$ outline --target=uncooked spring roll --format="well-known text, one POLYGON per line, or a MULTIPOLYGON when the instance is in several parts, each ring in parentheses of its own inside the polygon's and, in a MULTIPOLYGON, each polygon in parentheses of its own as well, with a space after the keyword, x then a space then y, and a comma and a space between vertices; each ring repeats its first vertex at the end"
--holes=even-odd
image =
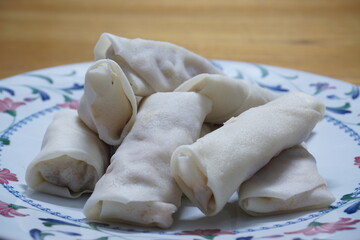
POLYGON ((201 73, 216 73, 221 75, 222 71, 215 67, 209 60, 186 49, 171 43, 158 41, 139 39, 129 39, 117 36, 107 33, 103 33, 100 37, 95 47, 94 52, 96 60, 100 59, 109 58, 115 60, 121 67, 124 71, 130 82, 136 95, 139 96, 147 96, 155 92, 161 92, 172 91, 183 82, 201 73))
POLYGON ((96 183, 104 173, 110 159, 108 146, 99 139, 97 135, 84 124, 78 117, 76 110, 65 109, 55 114, 53 119, 45 133, 40 151, 33 161, 28 166, 26 172, 26 181, 28 186, 34 190, 60 196, 74 198, 79 196, 83 193, 92 191, 96 183))
POLYGON ((126 222, 149 226, 157 226, 163 228, 169 227, 173 223, 172 215, 180 204, 182 192, 178 187, 170 172, 170 161, 171 155, 175 148, 183 144, 189 144, 195 141, 199 136, 205 116, 211 109, 211 100, 199 94, 191 92, 156 93, 144 99, 141 104, 133 127, 111 159, 111 163, 105 174, 96 185, 94 192, 85 204, 84 213, 88 219, 94 219, 126 222))
POLYGON ((85 77, 84 93, 79 102, 78 111, 79 116, 89 128, 98 133, 100 139, 110 145, 119 145, 133 124, 137 111, 137 100, 127 78, 117 63, 108 59, 104 59, 95 62, 88 70, 85 77))
POLYGON ((335 199, 327 187, 325 181, 320 175, 317 169, 315 159, 307 150, 303 145, 298 145, 285 150, 275 157, 264 167, 257 172, 249 179, 242 184, 239 189, 239 203, 242 209, 251 215, 257 216, 314 209, 328 207, 335 199))
POLYGON ((237 117, 229 119, 223 126, 199 139, 193 144, 178 147, 173 153, 171 163, 172 173, 178 184, 189 199, 207 215, 215 215, 222 209, 233 193, 237 190, 241 183, 249 178, 272 158, 283 150, 302 142, 307 138, 318 121, 323 118, 324 105, 312 96, 302 93, 293 92, 284 95, 266 104, 249 109, 237 117))
POLYGON ((218 124, 222 124, 230 118, 237 116, 248 109, 264 104, 279 96, 273 92, 250 83, 244 80, 235 79, 227 76, 215 74, 200 74, 186 81, 173 91, 193 91, 204 95, 211 99, 213 103, 212 111, 208 114, 205 120, 206 122, 218 124))

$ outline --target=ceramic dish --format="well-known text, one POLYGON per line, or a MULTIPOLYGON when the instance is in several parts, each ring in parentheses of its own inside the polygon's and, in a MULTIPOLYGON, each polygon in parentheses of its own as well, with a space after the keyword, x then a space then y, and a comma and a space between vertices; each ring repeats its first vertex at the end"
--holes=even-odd
POLYGON ((213 217, 206 217, 185 199, 180 210, 175 214, 173 227, 167 230, 138 228, 130 225, 109 224, 85 221, 82 208, 88 196, 73 200, 28 191, 24 178, 26 167, 39 151, 43 135, 55 112, 63 108, 74 108, 83 91, 84 74, 91 63, 81 63, 55 67, 35 71, 0 80, 0 239, 96 239, 100 240, 113 239, 135 240, 144 239, 217 239, 251 240, 256 239, 359 239, 360 222, 360 105, 359 86, 317 75, 283 68, 248 63, 224 61, 213 61, 213 63, 231 76, 240 80, 246 78, 263 87, 279 92, 302 91, 317 97, 325 103, 327 109, 325 119, 317 125, 307 143, 311 153, 316 157, 320 174, 325 178, 330 189, 336 197, 336 201, 328 209, 265 217, 251 217, 242 212, 234 201, 230 201, 221 213, 213 217))

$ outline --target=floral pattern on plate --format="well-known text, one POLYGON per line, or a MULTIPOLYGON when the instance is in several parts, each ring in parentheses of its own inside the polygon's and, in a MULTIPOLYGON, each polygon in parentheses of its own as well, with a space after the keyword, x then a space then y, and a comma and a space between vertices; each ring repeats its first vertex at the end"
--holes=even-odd
POLYGON ((246 79, 260 86, 277 92, 302 91, 315 96, 325 103, 327 111, 324 121, 315 130, 315 136, 308 141, 309 148, 317 158, 320 172, 328 182, 337 200, 329 209, 261 218, 246 216, 233 203, 229 203, 228 209, 224 213, 214 217, 205 217, 188 203, 175 216, 175 225, 168 230, 138 228, 130 225, 90 222, 84 219, 81 210, 87 196, 74 200, 65 199, 29 191, 26 187, 24 176, 27 165, 38 151, 46 127, 50 122, 53 114, 63 108, 76 108, 83 89, 83 78, 90 63, 74 64, 39 70, 19 75, 0 81, 0 185, 0 237, 5 238, 18 237, 22 239, 96 239, 100 240, 113 239, 216 239, 234 239, 238 240, 263 239, 355 239, 360 230, 360 189, 359 182, 360 160, 360 95, 358 86, 325 77, 299 71, 257 64, 226 61, 212 61, 216 65, 233 78, 246 79))

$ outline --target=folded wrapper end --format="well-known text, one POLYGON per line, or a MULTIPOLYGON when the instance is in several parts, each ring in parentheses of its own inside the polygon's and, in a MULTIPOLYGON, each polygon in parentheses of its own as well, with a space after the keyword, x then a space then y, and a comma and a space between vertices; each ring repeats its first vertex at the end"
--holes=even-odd
POLYGON ((110 46, 111 46, 111 43, 110 36, 113 34, 107 33, 106 32, 101 34, 94 48, 94 56, 95 60, 104 59, 106 58, 106 53, 110 46))
POLYGON ((110 59, 116 62, 122 69, 128 80, 134 93, 138 96, 148 96, 156 92, 156 91, 143 80, 141 76, 137 75, 131 68, 127 62, 121 57, 121 49, 118 47, 116 42, 120 40, 124 40, 125 45, 128 41, 127 39, 119 37, 109 33, 103 33, 96 44, 94 50, 94 56, 96 61, 103 59, 110 59))
POLYGON ((306 150, 304 142, 291 148, 285 150, 275 157, 264 167, 248 180, 241 185, 239 189, 239 204, 242 209, 249 214, 255 216, 271 215, 294 212, 305 210, 321 209, 329 207, 335 200, 334 196, 327 187, 325 180, 321 177, 317 170, 315 158, 306 150))
POLYGON ((36 192, 40 192, 57 196, 61 197, 72 198, 77 198, 86 193, 90 193, 93 191, 91 190, 86 190, 79 192, 74 192, 65 187, 58 186, 47 182, 43 182, 34 187, 35 188, 30 187, 30 189, 36 192))
POLYGON ((90 66, 86 74, 85 80, 84 93, 80 100, 78 108, 78 114, 81 119, 87 126, 98 134, 100 139, 110 145, 119 145, 132 127, 137 113, 137 100, 128 80, 120 67, 115 61, 108 59, 103 59, 90 66))
POLYGON ((255 216, 260 216, 277 215, 287 213, 294 213, 292 212, 311 210, 328 208, 335 200, 335 198, 325 185, 322 185, 305 193, 299 194, 292 197, 288 199, 275 198, 269 197, 255 197, 243 199, 238 203, 244 211, 250 215, 255 216))
POLYGON ((216 202, 212 191, 207 185, 207 178, 206 176, 192 158, 194 156, 190 149, 185 146, 179 146, 174 152, 172 156, 171 163, 171 167, 172 173, 178 185, 182 190, 187 197, 207 216, 215 215, 216 206, 216 202))
POLYGON ((152 201, 146 202, 135 202, 123 203, 107 200, 102 200, 95 203, 93 201, 89 201, 85 204, 84 208, 84 212, 87 220, 100 220, 114 222, 121 222, 133 224, 148 227, 157 227, 165 229, 169 228, 173 224, 173 220, 172 215, 176 212, 177 208, 175 205, 168 203, 152 201))
MULTIPOLYGON (((304 102, 305 100, 307 104, 312 105, 314 110, 318 112, 319 112, 319 121, 323 120, 325 114, 326 108, 326 107, 322 101, 321 101, 317 98, 313 96, 312 95, 313 99, 311 101, 311 98, 303 98, 304 102)), ((300 92, 299 92, 298 94, 305 94, 300 92)))

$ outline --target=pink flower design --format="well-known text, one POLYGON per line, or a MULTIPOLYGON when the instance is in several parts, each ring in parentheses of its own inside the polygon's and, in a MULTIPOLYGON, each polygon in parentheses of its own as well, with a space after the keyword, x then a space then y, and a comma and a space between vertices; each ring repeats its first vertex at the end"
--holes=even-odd
POLYGON ((0 201, 0 215, 4 216, 5 217, 23 216, 28 216, 28 214, 24 214, 17 212, 17 209, 23 208, 27 208, 19 205, 10 204, 0 201))
POLYGON ((354 165, 358 165, 359 169, 360 167, 360 156, 357 156, 356 158, 355 156, 354 165))
POLYGON ((6 98, 2 100, 0 100, 0 112, 9 113, 9 114, 14 116, 16 108, 22 105, 26 105, 25 104, 24 102, 13 102, 10 98, 6 98))
POLYGON ((58 104, 56 105, 62 108, 67 108, 74 109, 76 110, 78 106, 78 100, 72 100, 70 101, 66 101, 66 102, 62 104, 58 104))
POLYGON ((9 169, 5 168, 1 170, 0 171, 0 184, 4 184, 6 183, 7 185, 8 181, 18 181, 17 176, 16 178, 16 174, 11 173, 9 169))
POLYGON ((360 222, 360 219, 354 220, 350 218, 340 218, 340 220, 332 223, 328 223, 312 222, 304 229, 292 232, 287 232, 284 234, 293 234, 302 233, 307 236, 311 236, 315 235, 319 233, 333 233, 338 231, 347 230, 353 230, 357 228, 355 227, 349 227, 349 225, 353 225, 359 222, 360 222))

